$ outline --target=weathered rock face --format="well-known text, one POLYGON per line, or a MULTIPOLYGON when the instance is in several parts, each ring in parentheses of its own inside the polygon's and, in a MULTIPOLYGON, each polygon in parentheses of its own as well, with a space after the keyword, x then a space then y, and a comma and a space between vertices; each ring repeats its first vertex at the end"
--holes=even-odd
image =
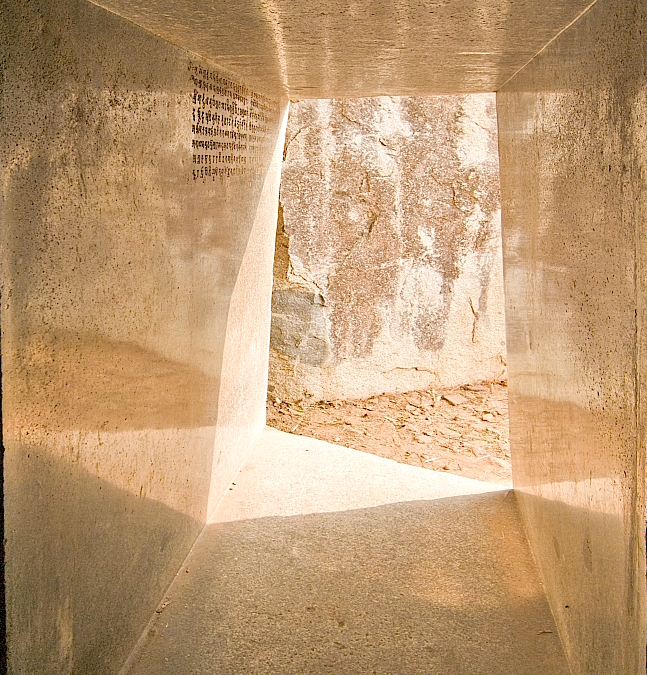
POLYGON ((505 348, 496 111, 494 94, 424 98, 373 98, 341 101, 311 100, 291 104, 284 156, 274 270, 269 390, 284 399, 349 397, 438 385, 449 386, 503 376, 505 369, 505 348))

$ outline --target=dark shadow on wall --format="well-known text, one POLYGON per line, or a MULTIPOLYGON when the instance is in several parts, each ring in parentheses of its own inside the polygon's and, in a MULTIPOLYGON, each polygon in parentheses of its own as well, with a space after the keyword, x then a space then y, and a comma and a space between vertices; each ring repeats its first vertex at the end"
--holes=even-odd
POLYGON ((79 674, 117 672, 131 650, 174 574, 203 526, 202 521, 169 508, 158 502, 118 489, 72 462, 52 457, 41 447, 23 445, 8 448, 5 474, 6 498, 10 511, 6 575, 10 581, 11 633, 9 651, 13 672, 38 673, 65 672, 79 674))
POLYGON ((641 481, 637 474, 636 445, 631 438, 636 432, 631 422, 631 406, 588 410, 572 402, 525 395, 513 390, 510 397, 511 435, 516 494, 532 546, 568 653, 579 672, 638 672, 636 641, 641 632, 641 605, 644 601, 644 511, 622 500, 632 492, 638 492, 641 481))
POLYGON ((540 562, 544 586, 551 600, 559 629, 574 672, 591 673, 638 673, 636 663, 641 655, 630 647, 642 629, 638 604, 640 591, 644 586, 636 576, 636 553, 643 553, 627 536, 627 528, 620 515, 596 512, 570 505, 555 499, 544 499, 528 493, 517 496, 525 522, 529 523, 529 534, 535 557, 540 562), (581 648, 586 643, 592 643, 594 648, 581 648), (610 580, 603 585, 599 578, 610 580))
POLYGON ((328 673, 483 675, 565 675, 569 672, 553 620, 518 515, 512 491, 395 504, 349 511, 286 517, 272 517, 208 525, 167 595, 168 603, 150 633, 131 675, 159 675, 182 672, 237 673, 294 675, 328 673))

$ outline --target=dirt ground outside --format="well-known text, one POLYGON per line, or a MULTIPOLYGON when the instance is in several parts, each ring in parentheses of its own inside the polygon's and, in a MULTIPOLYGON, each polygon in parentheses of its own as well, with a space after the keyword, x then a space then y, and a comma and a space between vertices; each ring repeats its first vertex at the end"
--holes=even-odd
POLYGON ((415 391, 399 394, 385 394, 359 400, 313 401, 286 402, 270 398, 267 405, 267 424, 285 432, 311 437, 378 455, 404 463, 507 486, 512 486, 509 444, 508 399, 507 382, 502 381, 442 390, 415 391))

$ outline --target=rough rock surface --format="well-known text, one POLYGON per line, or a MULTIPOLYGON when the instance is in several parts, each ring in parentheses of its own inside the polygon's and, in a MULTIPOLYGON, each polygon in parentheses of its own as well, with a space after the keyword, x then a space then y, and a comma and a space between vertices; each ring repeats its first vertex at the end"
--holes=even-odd
POLYGON ((499 379, 505 375, 505 348, 496 111, 494 94, 421 98, 376 98, 349 100, 310 100, 291 104, 284 154, 274 270, 269 390, 285 400, 346 398, 499 379))

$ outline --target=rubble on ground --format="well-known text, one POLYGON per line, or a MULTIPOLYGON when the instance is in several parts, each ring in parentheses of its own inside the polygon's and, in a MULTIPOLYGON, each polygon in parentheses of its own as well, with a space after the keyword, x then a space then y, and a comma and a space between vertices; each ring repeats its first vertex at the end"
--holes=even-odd
POLYGON ((267 407, 267 425, 290 433, 317 438, 409 464, 508 486, 512 485, 509 446, 508 404, 507 381, 502 381, 442 390, 413 391, 397 394, 384 394, 360 400, 319 401, 307 400, 293 403, 270 398, 267 407))

